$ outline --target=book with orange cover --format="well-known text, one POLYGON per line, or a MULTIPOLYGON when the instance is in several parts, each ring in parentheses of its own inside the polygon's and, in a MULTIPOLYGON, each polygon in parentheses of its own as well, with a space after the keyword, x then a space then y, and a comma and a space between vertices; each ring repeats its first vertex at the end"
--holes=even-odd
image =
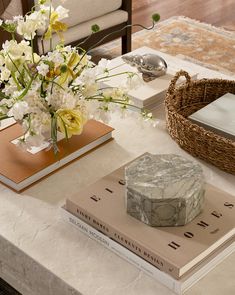
POLYGON ((22 134, 21 125, 15 124, 1 131, 0 132, 0 180, 1 182, 17 191, 21 190, 56 170, 73 160, 112 138, 112 134, 113 128, 110 127, 100 122, 91 119, 84 127, 82 135, 72 136, 69 140, 63 139, 58 142, 59 153, 55 157, 53 149, 48 150, 44 149, 34 154, 22 151, 18 146, 11 142, 23 135, 22 134))
POLYGON ((123 185, 124 173, 124 167, 121 168, 108 175, 85 189, 70 197, 66 201, 66 209, 73 214, 114 240, 121 244, 153 265, 177 279, 181 277, 206 258, 206 257, 229 239, 235 236, 235 197, 228 194, 211 185, 207 184, 206 189, 204 210, 190 223, 184 226, 176 227, 151 227, 130 216, 126 213, 125 202, 125 186, 123 185))

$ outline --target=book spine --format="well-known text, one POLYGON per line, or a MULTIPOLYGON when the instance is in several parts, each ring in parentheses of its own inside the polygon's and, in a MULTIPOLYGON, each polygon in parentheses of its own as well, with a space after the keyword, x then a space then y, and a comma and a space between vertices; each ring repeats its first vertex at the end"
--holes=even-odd
POLYGON ((62 207, 61 211, 63 219, 67 222, 71 224, 75 227, 80 231, 85 234, 92 239, 96 241, 119 256, 138 268, 139 269, 173 291, 177 294, 181 295, 183 290, 182 289, 182 283, 173 278, 169 275, 161 271, 157 268, 129 250, 107 236, 86 223, 62 207))
POLYGON ((77 204, 73 203, 71 200, 67 199, 66 202, 66 209, 74 215, 101 232, 112 239, 121 244, 126 248, 133 252, 159 269, 163 271, 176 279, 180 278, 179 277, 179 269, 174 265, 173 265, 155 253, 145 247, 129 237, 126 236, 115 229, 109 225, 105 223, 105 224, 100 220, 86 211, 77 204))

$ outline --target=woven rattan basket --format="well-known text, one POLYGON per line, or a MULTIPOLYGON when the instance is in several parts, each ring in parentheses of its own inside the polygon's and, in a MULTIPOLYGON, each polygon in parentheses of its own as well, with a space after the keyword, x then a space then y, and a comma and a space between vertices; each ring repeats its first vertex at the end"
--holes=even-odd
POLYGON ((224 80, 220 79, 204 79, 192 81, 188 73, 184 71, 179 71, 172 80, 167 93, 165 101, 167 127, 170 135, 179 145, 182 148, 192 155, 204 160, 231 174, 235 174, 235 141, 224 137, 211 131, 205 129, 190 121, 187 117, 196 111, 228 92, 235 94, 235 81, 224 80), (182 76, 186 77, 186 83, 176 86, 177 81, 182 76))

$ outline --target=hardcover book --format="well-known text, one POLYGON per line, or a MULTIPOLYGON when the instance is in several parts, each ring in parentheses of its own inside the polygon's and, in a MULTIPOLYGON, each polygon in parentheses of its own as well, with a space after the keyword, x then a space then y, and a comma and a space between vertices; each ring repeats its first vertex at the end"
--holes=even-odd
MULTIPOLYGON (((110 70, 110 75, 114 75, 114 77, 108 79, 104 82, 104 86, 112 87, 116 87, 120 86, 121 81, 120 76, 115 76, 115 74, 122 72, 134 72, 138 75, 141 82, 140 86, 129 91, 128 94, 132 101, 135 106, 146 109, 151 110, 158 106, 164 101, 165 95, 170 83, 176 72, 182 69, 187 71, 194 80, 196 78, 198 73, 193 70, 192 64, 189 62, 181 60, 173 56, 155 50, 147 47, 141 47, 126 55, 143 55, 149 53, 158 55, 165 59, 168 66, 166 74, 148 82, 144 82, 142 78, 142 74, 138 72, 137 68, 131 66, 123 61, 121 57, 114 58, 108 65, 108 67, 110 70)), ((185 79, 179 79, 179 82, 183 82, 185 79)))
POLYGON ((90 119, 84 127, 83 133, 80 135, 71 137, 69 140, 63 139, 58 142, 59 154, 55 155, 52 149, 48 150, 45 148, 35 153, 22 151, 19 147, 14 144, 15 139, 19 138, 22 134, 21 128, 17 123, 1 131, 0 132, 0 155, 1 153, 0 162, 0 180, 1 182, 17 191, 19 191, 23 189, 47 175, 58 169, 71 161, 93 149, 112 138, 112 134, 113 128, 110 127, 100 122, 90 119))
POLYGON ((181 277, 198 264, 217 248, 229 239, 235 235, 235 198, 232 196, 208 184, 206 188, 204 211, 200 214, 190 223, 184 226, 176 227, 151 227, 130 216, 126 213, 125 202, 124 167, 122 167, 66 200, 66 209, 70 212, 109 237, 113 239, 152 264, 156 267, 177 279, 181 277))
POLYGON ((0 123, 0 131, 16 123, 16 121, 12 118, 6 118, 8 119, 1 120, 0 123))
POLYGON ((228 93, 215 100, 199 110, 188 117, 191 120, 197 124, 203 127, 230 139, 235 140, 235 94, 228 93))
POLYGON ((61 213, 64 220, 72 225, 87 236, 101 244, 105 247, 124 259, 141 270, 148 275, 152 277, 167 287, 171 290, 180 295, 191 287, 226 258, 230 255, 235 251, 235 242, 234 238, 229 239, 229 240, 220 246, 209 255, 200 263, 195 267, 192 268, 188 273, 177 280, 154 266, 142 258, 126 248, 114 240, 110 238, 94 228, 90 226, 79 218, 67 211, 65 205, 61 209, 61 213))

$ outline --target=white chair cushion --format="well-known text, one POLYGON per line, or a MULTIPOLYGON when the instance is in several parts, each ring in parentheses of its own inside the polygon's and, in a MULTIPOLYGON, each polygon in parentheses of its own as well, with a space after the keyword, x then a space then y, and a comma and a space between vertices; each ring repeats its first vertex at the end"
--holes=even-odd
MULTIPOLYGON (((121 6, 123 0, 68 0, 62 4, 65 8, 69 9, 69 17, 63 21, 69 26, 73 26, 78 24, 104 15, 119 9, 121 6)), ((4 19, 11 19, 13 16, 22 15, 22 7, 21 0, 12 0, 4 13, 1 17, 4 19)), ((55 7, 61 4, 62 0, 53 0, 53 6, 55 7)))
POLYGON ((22 5, 20 0, 12 0, 5 11, 2 15, 1 18, 6 20, 7 19, 12 19, 13 15, 14 16, 22 15, 23 14, 22 9, 22 5))
MULTIPOLYGON (((120 8, 122 3, 122 0, 66 0, 62 5, 66 8, 70 10, 69 13, 69 18, 65 19, 64 22, 69 26, 73 26, 86 21, 102 16, 106 14, 114 11, 120 8)), ((55 7, 59 5, 61 5, 61 0, 53 0, 53 6, 55 7)))
MULTIPOLYGON (((88 36, 91 34, 91 27, 94 23, 99 25, 101 30, 120 24, 127 21, 128 17, 128 13, 125 11, 121 10, 117 10, 113 12, 112 12, 101 17, 96 18, 75 26, 69 28, 64 34, 65 40, 65 44, 68 44, 88 36)), ((54 34, 53 37, 53 44, 57 44, 59 41, 58 35, 54 34)), ((44 41, 44 47, 46 52, 49 51, 49 41, 44 41)), ((39 48, 39 52, 42 53, 41 43, 39 39, 38 44, 39 48)))

